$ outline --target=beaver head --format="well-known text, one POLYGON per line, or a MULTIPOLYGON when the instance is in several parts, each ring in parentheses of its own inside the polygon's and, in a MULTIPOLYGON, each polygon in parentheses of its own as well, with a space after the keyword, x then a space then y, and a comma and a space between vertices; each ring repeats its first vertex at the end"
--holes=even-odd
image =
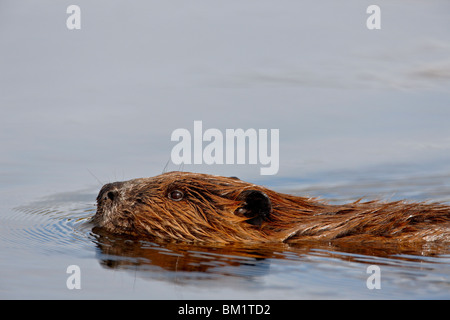
POLYGON ((97 211, 93 219, 94 224, 111 232, 133 235, 146 235, 162 239, 189 241, 229 242, 238 241, 267 241, 267 234, 265 230, 270 220, 273 209, 268 193, 274 192, 262 187, 242 181, 234 177, 225 177, 185 172, 169 172, 150 178, 143 178, 120 182, 109 183, 103 186, 97 197, 97 211))

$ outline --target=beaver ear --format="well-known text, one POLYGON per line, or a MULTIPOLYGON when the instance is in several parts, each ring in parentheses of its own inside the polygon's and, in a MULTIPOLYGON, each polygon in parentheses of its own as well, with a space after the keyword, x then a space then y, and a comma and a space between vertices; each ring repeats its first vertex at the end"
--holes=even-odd
POLYGON ((239 195, 237 199, 238 200, 244 201, 241 207, 238 208, 235 212, 235 214, 244 216, 250 218, 246 222, 253 225, 261 226, 262 222, 268 219, 272 210, 271 202, 268 196, 264 192, 257 190, 246 190, 239 195))

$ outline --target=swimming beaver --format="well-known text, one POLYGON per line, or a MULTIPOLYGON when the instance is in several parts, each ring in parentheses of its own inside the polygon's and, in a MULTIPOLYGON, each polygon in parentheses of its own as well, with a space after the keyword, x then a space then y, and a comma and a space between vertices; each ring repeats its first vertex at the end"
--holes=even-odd
POLYGON ((161 239, 178 241, 227 243, 236 242, 297 242, 313 240, 317 241, 399 241, 403 242, 434 241, 450 241, 450 206, 436 203, 410 203, 403 201, 388 202, 374 201, 363 202, 359 201, 341 205, 332 205, 314 198, 301 197, 276 192, 263 187, 242 181, 237 178, 185 172, 169 172, 150 178, 144 178, 106 184, 102 187, 97 198, 97 212, 91 221, 110 232, 140 237, 145 236, 161 239))

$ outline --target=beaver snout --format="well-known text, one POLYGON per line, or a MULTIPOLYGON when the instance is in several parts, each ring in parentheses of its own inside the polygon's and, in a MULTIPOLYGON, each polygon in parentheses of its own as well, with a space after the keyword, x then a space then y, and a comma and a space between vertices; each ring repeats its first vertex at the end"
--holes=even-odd
POLYGON ((128 196, 126 193, 127 187, 126 182, 115 182, 106 184, 101 189, 97 197, 97 211, 92 220, 96 225, 107 228, 109 230, 116 230, 120 233, 133 228, 133 215, 126 200, 128 196))
POLYGON ((104 201, 102 202, 111 201, 117 201, 120 191, 124 183, 122 182, 116 182, 112 183, 109 183, 104 185, 101 189, 99 193, 97 198, 97 202, 104 201))

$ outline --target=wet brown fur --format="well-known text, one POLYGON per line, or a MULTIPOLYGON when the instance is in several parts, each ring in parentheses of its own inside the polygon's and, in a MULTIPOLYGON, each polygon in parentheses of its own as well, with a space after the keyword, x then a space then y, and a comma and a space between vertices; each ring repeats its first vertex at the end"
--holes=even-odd
POLYGON ((236 178, 184 172, 170 172, 155 177, 137 179, 105 185, 99 193, 97 200, 97 212, 93 219, 94 223, 110 232, 142 237, 146 236, 175 241, 224 243, 239 242, 291 242, 314 241, 341 242, 450 242, 450 206, 436 203, 410 203, 405 201, 385 202, 380 201, 356 202, 340 205, 332 205, 314 198, 302 197, 279 193, 263 187, 242 181, 236 178), (246 201, 244 194, 250 191, 265 194, 270 200, 270 214, 255 222, 245 209, 246 201), (174 189, 184 192, 184 197, 178 201, 171 199, 169 195, 174 189))

